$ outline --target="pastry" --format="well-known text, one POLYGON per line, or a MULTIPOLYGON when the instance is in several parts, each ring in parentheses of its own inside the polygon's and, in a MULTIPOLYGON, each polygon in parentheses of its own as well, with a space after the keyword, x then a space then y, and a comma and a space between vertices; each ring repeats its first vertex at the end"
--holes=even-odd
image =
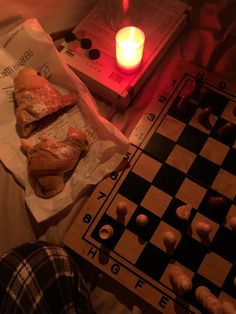
POLYGON ((29 137, 34 130, 39 126, 39 122, 44 118, 63 109, 76 104, 77 102, 77 96, 70 94, 66 95, 62 95, 43 77, 37 74, 36 70, 29 68, 25 68, 20 70, 18 74, 14 79, 15 103, 16 104, 15 113, 17 124, 17 129, 21 138, 29 137))
POLYGON ((32 145, 28 139, 21 139, 21 148, 27 157, 27 168, 29 180, 34 190, 36 195, 42 198, 50 198, 61 192, 64 189, 65 183, 69 178, 82 155, 82 153, 88 151, 88 142, 85 134, 77 128, 73 127, 70 127, 67 134, 66 138, 62 140, 46 135, 42 135, 39 142, 35 145, 32 145))

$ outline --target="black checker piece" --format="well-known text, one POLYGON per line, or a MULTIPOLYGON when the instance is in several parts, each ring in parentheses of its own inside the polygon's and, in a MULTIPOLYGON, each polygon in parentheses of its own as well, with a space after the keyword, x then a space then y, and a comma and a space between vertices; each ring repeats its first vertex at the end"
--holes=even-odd
POLYGON ((159 280, 168 265, 170 259, 169 255, 157 247, 150 243, 147 243, 147 244, 138 259, 136 263, 136 267, 155 280, 159 280))
POLYGON ((162 216, 162 220, 182 232, 186 232, 192 220, 196 213, 196 210, 193 208, 191 212, 190 218, 187 221, 178 219, 176 215, 176 209, 180 206, 184 205, 185 203, 178 199, 174 197, 171 201, 169 205, 165 211, 164 215, 162 216))
POLYGON ((136 210, 129 221, 126 228, 133 232, 135 234, 139 236, 139 238, 145 241, 149 241, 151 238, 160 222, 160 218, 144 208, 140 206, 136 210), (138 225, 136 221, 137 216, 141 214, 145 214, 148 218, 148 223, 144 226, 138 226, 138 225))
POLYGON ((234 175, 236 175, 236 149, 232 148, 231 147, 227 154, 221 166, 222 168, 226 170, 230 173, 234 175))
POLYGON ((223 224, 226 217, 231 206, 231 201, 228 199, 224 197, 225 201, 225 205, 224 203, 220 208, 216 206, 210 205, 209 202, 210 197, 222 197, 220 194, 215 191, 211 190, 208 190, 199 206, 198 211, 204 215, 218 224, 223 224))
POLYGON ((187 149, 196 154, 198 154, 201 150, 208 138, 208 135, 198 129, 195 128, 190 125, 187 125, 181 134, 177 142, 180 145, 187 149))
POLYGON ((152 184, 163 191, 173 196, 176 194, 185 178, 185 174, 179 170, 167 164, 163 164, 161 167, 153 180, 152 184))
POLYGON ((215 115, 219 116, 221 115, 229 100, 228 99, 228 98, 212 90, 207 90, 207 91, 202 98, 199 105, 200 105, 201 108, 211 107, 212 109, 212 113, 215 115))
POLYGON ((106 214, 104 214, 98 223, 91 235, 91 236, 105 247, 109 249, 114 249, 114 248, 118 242, 123 233, 125 228, 122 224, 115 220, 111 217, 106 214), (104 240, 99 237, 99 230, 105 225, 110 225, 113 227, 114 231, 113 236, 109 239, 104 240))
POLYGON ((201 156, 197 156, 191 166, 188 172, 188 175, 194 180, 196 180, 206 184, 209 186, 211 186, 220 168, 218 165, 205 158, 201 156))
POLYGON ((173 148, 175 144, 173 141, 166 137, 162 135, 155 132, 150 139, 146 145, 144 149, 144 151, 148 153, 149 155, 153 157, 157 160, 161 162, 165 162, 165 161, 169 155, 173 148))
POLYGON ((118 191, 118 193, 119 193, 135 203, 138 204, 140 203, 147 192, 150 186, 150 184, 148 181, 132 172, 130 172, 126 177, 124 181, 118 191))
POLYGON ((213 239, 211 244, 210 249, 225 259, 235 264, 236 260, 236 251, 235 247, 236 239, 236 234, 226 227, 222 226, 220 226, 217 231, 213 239))
POLYGON ((191 237, 186 234, 185 234, 176 249, 173 256, 176 260, 185 266, 193 271, 197 271, 208 249, 202 244, 198 241, 191 237))
POLYGON ((236 264, 234 264, 231 269, 228 275, 225 280, 224 284, 223 285, 223 290, 234 298, 236 299, 236 290, 234 284, 234 280, 236 277, 236 264))
POLYGON ((180 110, 177 108, 178 104, 181 99, 180 95, 179 97, 178 95, 172 104, 168 112, 168 114, 177 119, 185 123, 188 123, 192 118, 196 109, 195 103, 194 105, 191 101, 189 101, 188 108, 189 108, 188 110, 184 112, 180 110))
POLYGON ((67 42, 68 43, 77 39, 75 34, 73 32, 69 32, 67 33, 66 33, 64 37, 66 43, 67 42))

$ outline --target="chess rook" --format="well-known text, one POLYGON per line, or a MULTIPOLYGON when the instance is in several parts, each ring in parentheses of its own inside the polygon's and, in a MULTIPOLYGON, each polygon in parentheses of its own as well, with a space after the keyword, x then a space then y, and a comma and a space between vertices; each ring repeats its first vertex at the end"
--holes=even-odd
POLYGON ((169 272, 169 279, 171 284, 176 291, 181 295, 182 295, 192 290, 192 282, 190 278, 185 272, 182 267, 181 267, 177 265, 172 265, 169 272))
POLYGON ((178 218, 178 219, 186 221, 189 220, 191 214, 192 208, 192 206, 188 204, 183 205, 179 206, 176 210, 176 214, 178 218))
POLYGON ((104 227, 103 225, 99 231, 99 236, 102 240, 106 240, 110 239, 113 235, 114 234, 114 230, 112 226, 110 225, 104 225, 104 227))
POLYGON ((199 97, 201 92, 201 89, 203 85, 203 78, 201 77, 196 77, 194 83, 194 88, 192 92, 192 97, 195 99, 199 97))
POLYGON ((199 236, 199 237, 204 238, 208 238, 208 237, 212 230, 212 226, 209 224, 203 221, 201 221, 196 224, 196 231, 199 236))
POLYGON ((204 286, 200 286, 195 290, 195 294, 196 298, 200 304, 202 304, 205 309, 211 314, 223 314, 223 306, 222 304, 216 296, 212 294, 210 290, 206 287, 204 286))

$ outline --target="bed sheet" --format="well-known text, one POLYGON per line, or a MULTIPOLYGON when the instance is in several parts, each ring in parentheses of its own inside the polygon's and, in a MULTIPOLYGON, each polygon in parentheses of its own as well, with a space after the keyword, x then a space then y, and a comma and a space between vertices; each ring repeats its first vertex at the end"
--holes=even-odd
MULTIPOLYGON (((163 76, 168 74, 175 65, 181 60, 193 63, 220 75, 226 79, 236 83, 236 0, 185 0, 193 6, 189 26, 182 34, 154 72, 148 83, 139 94, 136 107, 131 107, 123 114, 118 113, 113 116, 112 122, 128 136, 139 119, 151 99, 163 81, 163 76)), ((22 188, 15 182, 10 173, 0 163, 0 197, 1 201, 0 220, 0 254, 13 247, 23 242, 40 239, 55 243, 60 244, 66 231, 91 192, 92 188, 86 191, 78 202, 52 219, 39 225, 34 220, 25 206, 22 188)), ((135 314, 142 313, 157 314, 157 310, 153 312, 141 304, 127 301, 126 294, 122 288, 104 284, 107 281, 94 271, 88 280, 91 290, 91 299, 97 314, 135 314)), ((1 31, 7 29, 9 23, 18 21, 9 17, 0 24, 1 31)), ((98 109, 103 116, 109 115, 109 108, 99 102, 98 109)), ((50 27, 50 23, 44 23, 49 31, 55 31, 56 26, 50 27)), ((68 26, 71 22, 68 11, 67 20, 64 26, 68 26)), ((76 1, 72 1, 74 7, 76 1)))

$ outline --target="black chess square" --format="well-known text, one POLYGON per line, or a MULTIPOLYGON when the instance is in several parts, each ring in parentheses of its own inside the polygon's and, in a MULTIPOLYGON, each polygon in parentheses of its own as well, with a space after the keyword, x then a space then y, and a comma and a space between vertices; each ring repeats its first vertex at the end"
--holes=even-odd
POLYGON ((211 107, 212 109, 212 113, 215 115, 219 116, 221 115, 229 100, 228 98, 223 95, 216 92, 212 90, 207 90, 207 91, 202 98, 199 105, 202 108, 211 107))
POLYGON ((169 224, 177 229, 182 232, 186 232, 194 217, 196 213, 196 210, 194 209, 193 208, 190 217, 187 221, 178 219, 176 215, 176 209, 180 206, 184 205, 186 203, 184 203, 180 200, 179 199, 174 197, 171 201, 169 205, 165 211, 164 215, 162 216, 162 220, 169 224))
POLYGON ((201 156, 197 156, 191 166, 188 172, 188 175, 194 180, 200 181, 203 184, 207 184, 205 185, 211 186, 220 168, 218 165, 207 159, 201 156))
POLYGON ((227 154, 221 166, 221 167, 229 172, 234 175, 236 175, 236 149, 231 147, 227 154))
POLYGON ((147 192, 150 186, 149 182, 143 178, 132 172, 130 172, 126 177, 119 189, 118 192, 119 193, 135 203, 138 204, 140 203, 147 192))
POLYGON ((172 140, 162 135, 155 132, 150 139, 146 145, 144 149, 144 151, 152 157, 161 162, 165 162, 165 161, 169 155, 173 148, 175 144, 172 140))
POLYGON ((219 135, 219 133, 220 129, 225 125, 229 122, 228 121, 220 117, 216 122, 213 127, 210 133, 210 136, 214 138, 224 144, 231 146, 233 146, 235 142, 236 136, 236 126, 234 125, 229 135, 223 135, 225 136, 219 135))
POLYGON ((143 272, 155 280, 159 280, 161 277, 166 268, 167 267, 170 260, 170 256, 166 253, 157 247, 150 243, 147 243, 147 244, 138 259, 136 263, 136 267, 143 272))
POLYGON ((185 178, 185 174, 179 170, 167 164, 163 164, 153 180, 152 184, 160 189, 165 192, 173 196, 176 194, 185 178))
POLYGON ((199 206, 198 211, 210 219, 219 224, 223 224, 226 217, 231 206, 231 201, 228 199, 224 197, 215 191, 211 190, 208 190, 199 206), (220 208, 216 206, 210 205, 209 201, 211 197, 223 197, 225 201, 225 204, 220 207, 220 208))
POLYGON ((168 112, 168 114, 177 119, 185 123, 188 123, 192 118, 196 109, 196 108, 195 104, 190 101, 189 100, 188 106, 188 110, 187 110, 184 112, 179 109, 178 110, 178 105, 181 100, 181 97, 179 96, 177 96, 175 100, 172 104, 168 112))
POLYGON ((140 206, 139 206, 133 214, 130 219, 127 225, 127 229, 128 229, 134 233, 139 236, 139 238, 145 241, 149 241, 151 238, 156 229, 160 222, 160 218, 144 208, 140 206), (147 216, 148 220, 148 223, 144 226, 139 226, 136 221, 137 216, 141 214, 147 216))
POLYGON ((236 277, 236 264, 234 264, 231 269, 227 277, 226 278, 222 288, 223 292, 224 291, 228 294, 235 299, 236 299, 236 291, 234 283, 234 281, 236 277))
POLYGON ((236 260, 236 251, 235 247, 236 239, 236 233, 233 233, 229 228, 222 226, 220 226, 217 231, 214 237, 210 246, 210 249, 225 259, 235 264, 236 260))
POLYGON ((187 125, 180 136, 177 142, 180 145, 194 153, 197 154, 200 152, 207 140, 208 136, 207 134, 196 128, 190 125, 187 125))
POLYGON ((91 235, 91 236, 105 247, 108 249, 113 249, 116 245, 123 233, 125 228, 122 224, 115 220, 111 217, 106 214, 104 214, 93 231, 91 235), (105 225, 110 225, 113 229, 114 231, 112 236, 111 237, 111 238, 104 240, 100 238, 99 233, 100 229, 105 225))
POLYGON ((192 283, 193 287, 191 291, 190 292, 185 294, 185 299, 190 303, 201 311, 201 313, 205 313, 205 310, 196 298, 195 295, 195 291, 199 286, 203 286, 207 287, 217 298, 219 296, 221 289, 213 283, 204 277, 199 274, 195 273, 192 279, 192 283))
POLYGON ((202 244, 198 241, 191 237, 186 234, 185 234, 175 250, 173 257, 179 262, 188 268, 195 272, 199 267, 208 249, 202 244))

